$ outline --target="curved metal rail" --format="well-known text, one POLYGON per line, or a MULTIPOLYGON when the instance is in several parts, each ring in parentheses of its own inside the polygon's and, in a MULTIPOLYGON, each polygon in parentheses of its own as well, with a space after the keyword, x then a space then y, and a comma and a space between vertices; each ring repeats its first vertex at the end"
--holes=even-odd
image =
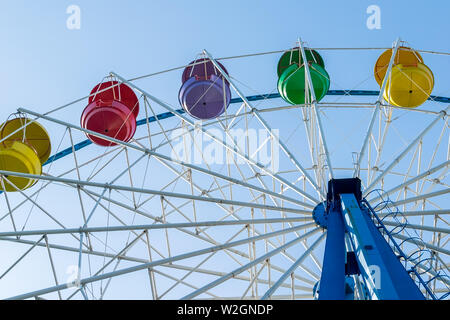
MULTIPOLYGON (((45 166, 66 156, 72 154, 73 150, 77 151, 88 146, 93 143, 87 139, 83 141, 74 145, 74 148, 70 147, 57 153, 49 158, 43 165, 45 166)), ((348 95, 353 96, 378 96, 380 91, 370 90, 329 90, 327 95, 334 96, 348 95)), ((145 124, 154 122, 158 120, 162 120, 176 116, 171 112, 165 112, 152 117, 142 119, 137 121, 137 127, 145 124)), ((273 99, 280 98, 280 93, 273 93, 271 94, 247 96, 245 100, 252 101, 256 101, 268 99, 273 99)), ((428 100, 444 103, 450 103, 450 97, 434 96, 430 96, 428 100)), ((240 98, 234 98, 230 100, 230 104, 241 103, 245 102, 240 98)), ((175 111, 181 114, 185 113, 184 109, 179 109, 175 111)))
MULTIPOLYGON (((439 297, 435 296, 429 286, 429 285, 433 280, 437 280, 448 277, 447 273, 442 273, 441 270, 437 271, 432 270, 432 264, 435 260, 433 253, 423 244, 423 240, 418 237, 410 236, 399 243, 396 242, 393 236, 403 231, 408 225, 408 221, 401 211, 399 210, 389 198, 385 199, 381 197, 382 201, 374 207, 372 207, 366 197, 363 201, 363 204, 368 208, 377 227, 388 239, 392 243, 392 247, 404 261, 406 269, 408 261, 411 266, 408 270, 407 268, 408 273, 416 275, 414 280, 420 287, 421 285, 433 300, 444 300, 450 293, 450 291, 439 297), (411 240, 417 245, 417 249, 408 255, 401 249, 404 242, 411 241, 411 240), (383 222, 388 217, 392 218, 399 224, 389 231, 383 222), (434 276, 430 279, 426 281, 421 276, 429 271, 433 271, 434 276), (387 209, 388 214, 381 219, 376 213, 387 209), (429 269, 422 269, 425 264, 429 265, 429 269), (399 215, 402 219, 403 223, 397 218, 399 215)), ((377 188, 370 193, 375 192, 381 196, 382 192, 377 188)))

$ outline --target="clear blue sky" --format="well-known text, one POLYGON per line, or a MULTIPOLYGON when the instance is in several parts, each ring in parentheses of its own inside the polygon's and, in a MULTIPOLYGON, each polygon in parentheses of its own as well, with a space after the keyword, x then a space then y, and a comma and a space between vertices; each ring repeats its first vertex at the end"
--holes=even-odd
MULTIPOLYGON (((363 0, 337 1, 187 1, 84 1, 80 0, 64 1, 41 0, 37 1, 3 1, 0 13, 0 38, 2 42, 0 53, 0 67, 2 100, 0 114, 2 119, 21 105, 45 110, 86 94, 97 80, 113 69, 129 77, 185 64, 205 47, 216 56, 224 56, 281 49, 291 47, 299 35, 312 46, 323 47, 344 47, 349 46, 368 47, 389 46, 398 35, 417 47, 449 52, 448 32, 450 28, 448 16, 450 4, 446 1, 367 1, 363 0), (382 30, 367 30, 366 25, 366 8, 372 4, 380 5, 382 30), (66 9, 71 3, 81 7, 81 30, 67 30, 66 25, 66 9)), ((437 82, 436 90, 445 93, 446 87, 437 82)), ((444 76, 448 70, 448 65, 442 67, 444 76)))
MULTIPOLYGON (((407 41, 414 47, 427 50, 450 52, 449 32, 450 28, 450 2, 442 0, 423 1, 417 0, 402 0, 290 1, 237 0, 217 1, 165 1, 73 0, 8 1, 3 0, 0 9, 0 120, 5 119, 19 107, 44 112, 86 95, 111 70, 129 78, 187 64, 205 48, 217 57, 221 57, 291 48, 299 36, 312 47, 389 47, 398 36, 407 41), (381 10, 381 30, 370 30, 365 26, 368 15, 365 11, 369 5, 378 5, 381 10), (81 30, 66 29, 68 5, 78 5, 81 10, 81 30)), ((361 53, 350 51, 335 53, 328 51, 322 54, 332 81, 331 89, 351 89, 365 79, 358 89, 379 90, 372 76, 373 66, 380 51, 361 53)), ((229 71, 237 78, 248 83, 260 93, 268 93, 276 87, 275 65, 279 56, 273 55, 262 62, 247 60, 230 64, 229 71)), ((446 56, 424 55, 426 62, 434 72, 436 81, 434 95, 450 96, 450 59, 446 56)), ((172 73, 159 80, 143 82, 144 87, 159 97, 177 106, 177 95, 180 84, 181 71, 172 73)), ((60 117, 77 124, 84 105, 79 105, 63 112, 60 117)), ((58 128, 48 127, 53 139, 57 141, 58 128)), ((64 277, 65 268, 61 265, 60 275, 64 277)), ((15 278, 5 284, 14 285, 15 278)), ((2 291, 0 297, 11 295, 2 291)), ((418 119, 412 126, 423 123, 418 119)), ((79 134, 76 143, 84 138, 79 134)), ((354 145, 361 146, 359 138, 354 145)), ((396 145, 391 145, 392 150, 396 152, 396 145)), ((284 120, 280 118, 279 122, 281 127, 284 120)), ((11 262, 16 254, 11 254, 11 262)))

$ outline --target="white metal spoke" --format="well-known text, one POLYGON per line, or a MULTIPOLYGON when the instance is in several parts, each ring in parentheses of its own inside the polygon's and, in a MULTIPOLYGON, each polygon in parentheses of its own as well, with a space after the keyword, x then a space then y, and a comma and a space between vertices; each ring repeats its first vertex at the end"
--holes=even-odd
POLYGON ((392 54, 386 71, 386 75, 383 80, 382 84, 380 88, 380 92, 378 97, 374 111, 373 111, 369 126, 366 133, 361 149, 358 155, 358 159, 356 167, 355 166, 354 177, 359 176, 359 171, 362 158, 364 157, 367 146, 369 142, 369 138, 372 133, 372 130, 378 113, 380 109, 380 105, 383 99, 384 90, 387 84, 388 78, 387 76, 391 77, 391 72, 393 65, 398 49, 400 45, 400 38, 398 38, 394 44, 392 48, 392 54))
POLYGON ((414 145, 418 143, 423 136, 437 123, 440 119, 445 117, 450 107, 448 107, 442 111, 440 115, 433 120, 407 147, 392 161, 382 173, 378 175, 376 179, 364 190, 365 194, 371 191, 390 170, 397 165, 400 161, 410 150, 414 145))
POLYGON ((295 270, 320 242, 324 239, 325 235, 325 233, 324 233, 316 240, 314 242, 298 259, 277 281, 273 286, 271 286, 269 290, 263 295, 262 300, 269 299, 272 295, 278 288, 286 279, 288 277, 292 275, 295 270))
POLYGON ((301 53, 302 58, 304 62, 305 71, 305 75, 307 80, 309 93, 311 96, 311 100, 312 110, 317 120, 317 126, 319 131, 319 135, 322 146, 324 150, 329 172, 330 178, 334 178, 333 168, 332 166, 330 157, 323 128, 323 126, 320 114, 320 107, 316 104, 317 100, 315 95, 313 83, 311 77, 308 60, 306 56, 303 44, 299 38, 298 43, 301 53))
MULTIPOLYGON (((299 227, 290 228, 242 240, 238 240, 233 242, 195 251, 182 254, 168 258, 123 269, 116 271, 103 274, 82 279, 78 282, 82 285, 93 282, 98 281, 120 275, 138 271, 143 269, 147 269, 155 266, 177 261, 212 252, 247 243, 256 240, 262 240, 266 238, 276 236, 280 234, 287 233, 303 228, 305 226, 297 226, 299 227)), ((40 295, 49 293, 60 290, 67 289, 67 285, 60 285, 17 296, 10 298, 14 300, 25 299, 40 295)))
MULTIPOLYGON (((314 203, 318 201, 300 189, 294 186, 289 182, 268 170, 263 165, 251 160, 249 156, 240 152, 236 151, 235 149, 224 142, 219 138, 212 134, 202 128, 199 128, 202 132, 234 154, 235 154, 244 160, 248 162, 270 176, 277 180, 301 195, 305 197, 314 203)), ((151 95, 144 90, 127 81, 123 78, 114 73, 113 74, 123 82, 129 85, 136 90, 140 92, 149 98, 165 108, 184 121, 193 127, 195 127, 195 123, 177 112, 172 108, 168 105, 162 101, 151 95)), ((113 142, 119 142, 118 140, 113 142)))
POLYGON ((302 240, 306 237, 310 236, 319 231, 320 230, 316 228, 302 236, 291 241, 282 246, 279 247, 263 255, 241 267, 227 274, 205 286, 194 292, 182 298, 183 300, 191 299, 199 295, 205 291, 218 285, 229 279, 235 275, 240 273, 263 261, 267 260, 267 259, 283 250, 284 250, 302 240))

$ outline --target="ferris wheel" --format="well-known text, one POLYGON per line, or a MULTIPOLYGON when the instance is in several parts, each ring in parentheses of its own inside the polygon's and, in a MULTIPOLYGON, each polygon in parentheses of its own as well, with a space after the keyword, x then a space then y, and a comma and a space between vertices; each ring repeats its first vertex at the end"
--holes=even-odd
POLYGON ((0 188, 1 192, 0 241, 1 250, 0 277, 1 298, 15 299, 435 299, 447 299, 450 293, 449 262, 449 191, 448 174, 450 151, 448 117, 450 98, 432 94, 436 80, 426 58, 437 55, 446 60, 449 54, 420 50, 399 39, 389 48, 312 48, 299 39, 293 48, 217 59, 205 49, 185 65, 130 79, 111 71, 86 96, 48 111, 20 108, 0 126, 0 188), (376 90, 340 89, 327 65, 327 57, 344 50, 349 54, 375 52, 379 55, 368 68, 380 87, 376 90), (245 82, 246 74, 233 74, 233 63, 250 64, 255 60, 277 76, 270 93, 245 82), (166 75, 171 86, 156 82, 166 75), (155 89, 165 87, 161 96, 155 89), (266 63, 275 59, 278 65, 266 63))

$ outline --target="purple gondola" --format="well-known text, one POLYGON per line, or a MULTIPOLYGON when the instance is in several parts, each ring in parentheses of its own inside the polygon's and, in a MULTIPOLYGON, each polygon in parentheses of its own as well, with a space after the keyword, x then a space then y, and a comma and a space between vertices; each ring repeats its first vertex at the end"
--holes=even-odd
MULTIPOLYGON (((184 69, 182 76, 182 83, 186 82, 190 78, 196 76, 198 80, 206 80, 210 79, 210 76, 213 75, 219 76, 220 72, 209 59, 202 58, 193 61, 189 63, 189 66, 184 69)), ((228 72, 224 66, 219 62, 217 62, 218 64, 225 72, 228 76, 228 72)))
POLYGON ((195 118, 204 120, 212 119, 222 115, 230 103, 231 97, 231 92, 228 85, 224 81, 223 79, 215 75, 210 75, 208 80, 200 80, 195 76, 188 79, 182 86, 179 92, 179 101, 185 111, 195 118))

